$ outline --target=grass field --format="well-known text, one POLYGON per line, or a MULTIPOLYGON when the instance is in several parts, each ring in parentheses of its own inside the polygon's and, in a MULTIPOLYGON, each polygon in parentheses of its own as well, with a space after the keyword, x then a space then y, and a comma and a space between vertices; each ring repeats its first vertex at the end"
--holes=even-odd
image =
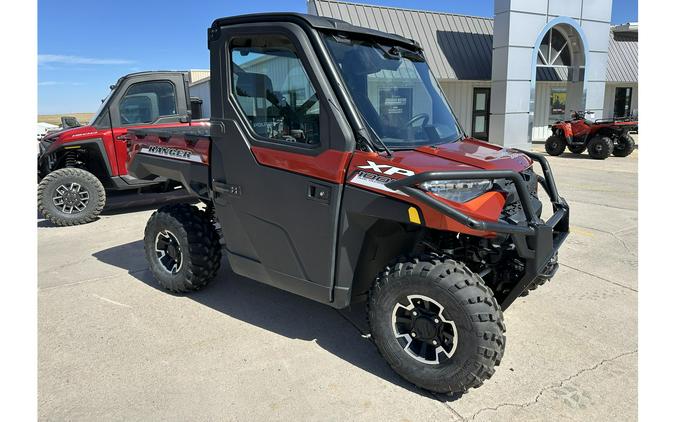
POLYGON ((76 117, 81 124, 86 124, 90 120, 94 113, 66 113, 64 114, 56 114, 38 115, 38 122, 44 122, 57 125, 60 125, 60 120, 62 116, 72 116, 76 117))

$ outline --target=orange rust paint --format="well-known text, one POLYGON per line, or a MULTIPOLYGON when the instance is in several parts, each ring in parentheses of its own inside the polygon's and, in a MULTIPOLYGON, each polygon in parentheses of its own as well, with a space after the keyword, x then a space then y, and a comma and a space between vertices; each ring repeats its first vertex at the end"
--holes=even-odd
POLYGON ((334 150, 327 150, 315 156, 284 151, 261 147, 253 146, 251 150, 260 165, 277 168, 334 183, 343 183, 345 178, 346 169, 351 155, 351 153, 334 150))
MULTIPOLYGON (((488 192, 466 203, 455 203, 433 195, 437 199, 445 203, 475 219, 494 222, 497 221, 505 203, 505 198, 503 194, 498 192, 488 192)), ((424 217, 425 225, 429 227, 441 230, 451 231, 474 235, 486 236, 485 232, 474 230, 467 227, 436 210, 423 204, 419 205, 424 217)), ((489 233, 489 235, 494 235, 494 233, 489 233)))

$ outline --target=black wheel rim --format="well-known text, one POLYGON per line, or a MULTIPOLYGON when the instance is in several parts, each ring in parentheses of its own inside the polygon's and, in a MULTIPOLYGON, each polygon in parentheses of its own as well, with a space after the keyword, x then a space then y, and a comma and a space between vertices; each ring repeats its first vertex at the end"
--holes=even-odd
POLYGON ((176 236, 168 230, 162 230, 157 234, 155 242, 155 251, 162 268, 166 271, 172 274, 178 273, 182 267, 183 258, 181 248, 176 236))
POLYGON ((455 323, 444 316, 444 307, 434 300, 426 296, 420 295, 410 295, 403 298, 396 303, 392 312, 392 327, 395 337, 405 352, 419 362, 432 365, 437 365, 445 362, 453 356, 456 350, 458 342, 457 331, 455 323))
POLYGON ((53 204, 57 209, 66 214, 76 214, 85 210, 89 201, 89 191, 81 185, 75 182, 68 184, 61 184, 56 188, 52 197, 53 204))

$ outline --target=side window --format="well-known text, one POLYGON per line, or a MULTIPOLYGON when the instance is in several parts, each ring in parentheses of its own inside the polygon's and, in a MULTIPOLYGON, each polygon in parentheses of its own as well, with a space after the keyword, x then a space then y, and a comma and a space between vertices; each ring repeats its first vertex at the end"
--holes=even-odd
POLYGON ((152 123, 161 116, 169 116, 177 114, 176 96, 175 87, 171 82, 165 81, 151 81, 147 82, 140 82, 132 85, 126 92, 119 105, 119 111, 122 125, 152 123))
POLYGON ((231 43, 232 92, 255 133, 261 136, 280 143, 292 143, 312 146, 320 144, 319 131, 319 121, 320 113, 318 96, 290 40, 282 36, 263 36, 257 37, 234 39, 231 43))

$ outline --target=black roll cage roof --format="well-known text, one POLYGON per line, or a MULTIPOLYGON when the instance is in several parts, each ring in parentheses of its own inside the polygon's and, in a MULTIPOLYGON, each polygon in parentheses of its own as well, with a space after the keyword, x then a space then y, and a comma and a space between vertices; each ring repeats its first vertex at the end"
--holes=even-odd
POLYGON ((308 26, 317 30, 330 31, 338 33, 345 33, 359 37, 380 39, 403 46, 409 49, 414 50, 421 51, 422 48, 417 41, 393 34, 354 25, 342 20, 306 14, 289 12, 281 12, 277 13, 263 13, 249 14, 220 18, 213 21, 209 33, 216 35, 220 27, 239 24, 269 22, 287 22, 296 23, 306 27, 308 26))

